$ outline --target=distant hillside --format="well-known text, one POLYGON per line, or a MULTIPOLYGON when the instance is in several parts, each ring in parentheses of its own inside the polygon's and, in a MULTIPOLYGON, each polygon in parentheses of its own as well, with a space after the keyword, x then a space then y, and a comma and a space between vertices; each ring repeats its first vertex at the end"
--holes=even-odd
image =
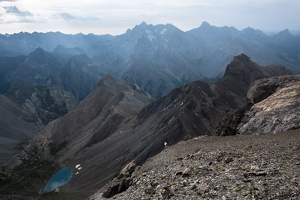
POLYGON ((37 135, 39 131, 45 127, 49 122, 61 117, 76 107, 78 103, 77 99, 72 94, 65 91, 63 89, 52 86, 39 86, 35 87, 27 86, 28 87, 16 88, 14 89, 4 95, 0 95, 0 109, 2 114, 0 118, 0 164, 3 164, 11 159, 15 154, 19 153, 22 149, 33 137, 37 135))

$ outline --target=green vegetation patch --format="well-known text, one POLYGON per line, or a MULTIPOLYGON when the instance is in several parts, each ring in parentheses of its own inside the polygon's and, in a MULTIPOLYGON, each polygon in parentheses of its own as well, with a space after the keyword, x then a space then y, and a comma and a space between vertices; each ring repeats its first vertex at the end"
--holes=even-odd
POLYGON ((57 171, 58 167, 55 163, 48 161, 43 160, 41 161, 36 159, 36 158, 32 153, 28 159, 24 160, 20 166, 16 167, 11 174, 0 173, 0 195, 16 195, 24 197, 36 197, 40 196, 47 181, 55 171, 57 171))

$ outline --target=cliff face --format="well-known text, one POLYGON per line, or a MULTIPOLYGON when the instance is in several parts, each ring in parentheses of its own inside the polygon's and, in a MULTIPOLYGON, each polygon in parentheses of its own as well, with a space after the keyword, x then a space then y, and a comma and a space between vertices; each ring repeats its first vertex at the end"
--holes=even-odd
POLYGON ((274 77, 272 78, 259 80, 254 83, 250 89, 247 96, 249 103, 252 105, 250 109, 246 114, 238 128, 238 132, 241 134, 265 134, 276 133, 294 129, 298 129, 300 126, 300 109, 299 111, 300 101, 299 99, 300 95, 300 76, 285 76, 283 77, 274 77))

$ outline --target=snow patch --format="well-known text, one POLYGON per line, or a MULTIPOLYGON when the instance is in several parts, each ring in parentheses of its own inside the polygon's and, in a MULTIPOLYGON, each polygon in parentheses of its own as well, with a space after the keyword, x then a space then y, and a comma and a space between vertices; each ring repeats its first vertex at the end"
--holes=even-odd
POLYGON ((167 142, 165 140, 164 145, 164 147, 167 148, 167 142))
POLYGON ((166 33, 167 31, 167 29, 165 28, 159 33, 162 35, 166 33))
POLYGON ((146 30, 147 35, 148 33, 148 38, 151 42, 156 39, 156 35, 155 37, 150 30, 146 30))
POLYGON ((77 170, 79 168, 81 164, 77 164, 75 167, 77 170))

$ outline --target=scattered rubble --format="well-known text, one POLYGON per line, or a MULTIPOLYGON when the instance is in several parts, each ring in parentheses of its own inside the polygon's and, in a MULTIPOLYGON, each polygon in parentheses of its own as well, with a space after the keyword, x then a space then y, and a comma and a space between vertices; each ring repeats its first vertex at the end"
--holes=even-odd
MULTIPOLYGON (((111 199, 223 199, 299 199, 300 195, 300 131, 291 131, 291 132, 273 135, 247 136, 204 137, 183 142, 165 149, 163 152, 150 159, 142 166, 131 175, 132 185, 124 192, 116 195, 111 199)), ((98 194, 89 199, 105 199, 98 194)))

